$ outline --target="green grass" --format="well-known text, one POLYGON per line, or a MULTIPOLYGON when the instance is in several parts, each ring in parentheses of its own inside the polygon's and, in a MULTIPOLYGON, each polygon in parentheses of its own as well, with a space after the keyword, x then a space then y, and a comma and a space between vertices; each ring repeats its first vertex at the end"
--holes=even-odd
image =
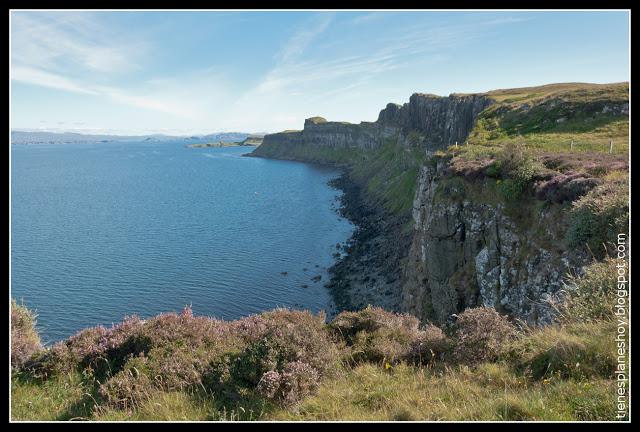
POLYGON ((83 385, 82 377, 78 372, 67 374, 42 382, 32 380, 16 375, 12 376, 11 389, 11 417, 15 420, 58 420, 85 419, 91 416, 94 405, 90 390, 83 385))
POLYGON ((79 419, 108 421, 142 420, 164 421, 247 420, 531 420, 615 420, 615 381, 601 378, 582 380, 553 378, 533 382, 513 371, 505 363, 485 363, 474 369, 462 366, 435 370, 401 364, 387 369, 378 365, 366 364, 342 371, 338 376, 322 383, 317 394, 304 400, 297 407, 260 410, 239 406, 227 408, 217 405, 213 396, 206 397, 186 392, 155 392, 137 407, 127 410, 94 405, 89 397, 83 395, 85 391, 78 376, 51 381, 41 386, 13 381, 12 386, 12 419, 17 420, 62 420, 79 419))
POLYGON ((243 409, 220 409, 214 398, 191 392, 165 392, 157 391, 152 393, 139 405, 131 409, 120 409, 96 404, 97 396, 93 395, 90 387, 84 383, 80 374, 75 372, 40 383, 16 378, 12 379, 11 404, 11 412, 13 420, 98 420, 103 421, 136 420, 176 421, 181 420, 224 420, 253 419, 255 415, 243 409))
POLYGON ((175 391, 167 392, 157 391, 152 393, 134 409, 125 410, 109 407, 96 409, 91 420, 105 421, 244 421, 258 420, 264 417, 265 409, 258 406, 250 407, 245 407, 240 404, 227 407, 216 399, 214 395, 201 392, 185 392, 175 391))
POLYGON ((586 324, 580 323, 570 323, 564 326, 555 325, 535 330, 516 341, 506 348, 504 355, 508 362, 523 375, 536 380, 563 379, 569 378, 587 380, 596 378, 612 379, 616 365, 616 344, 614 337, 616 330, 616 322, 595 322, 586 324))
POLYGON ((602 84, 580 83, 562 83, 552 84, 534 87, 527 87, 508 89, 500 89, 487 92, 487 95, 499 102, 506 103, 530 103, 538 101, 548 97, 568 97, 577 102, 589 102, 600 99, 605 98, 617 101, 627 101, 629 85, 626 81, 620 83, 602 84))
MULTIPOLYGON (((322 381, 316 391, 295 405, 277 405, 250 394, 231 397, 207 389, 165 390, 149 387, 137 402, 126 407, 108 404, 99 396, 94 383, 78 372, 59 375, 43 381, 29 379, 25 373, 14 373, 11 384, 11 419, 16 420, 105 420, 116 421, 137 420, 172 421, 239 420, 479 420, 616 420, 616 383, 614 373, 617 358, 614 337, 617 323, 607 320, 598 320, 587 323, 570 321, 541 328, 526 329, 515 339, 502 345, 497 360, 472 366, 455 362, 449 357, 422 365, 361 361, 355 364, 345 363, 322 381)), ((585 287, 591 286, 594 281, 585 278, 585 287)))
POLYGON ((295 412, 282 410, 269 414, 269 419, 286 420, 576 420, 613 419, 615 415, 615 382, 608 380, 597 380, 586 382, 563 380, 529 383, 516 375, 502 364, 483 364, 474 370, 464 367, 438 371, 402 365, 387 370, 373 365, 362 365, 322 385, 317 395, 304 401, 295 412))
POLYGON ((627 154, 629 143, 629 116, 603 111, 606 106, 628 103, 628 83, 609 84, 605 85, 574 83, 568 83, 529 88, 490 91, 486 95, 496 102, 481 113, 474 128, 469 135, 467 148, 462 148, 461 153, 470 157, 488 154, 496 148, 511 143, 522 144, 533 151, 558 152, 609 152, 610 148, 609 141, 613 140, 613 154, 627 154))
POLYGON ((406 215, 412 207, 419 168, 424 163, 426 156, 422 150, 416 147, 406 149, 398 144, 391 138, 379 149, 368 153, 363 157, 354 160, 352 172, 355 178, 362 182, 366 182, 369 195, 380 202, 390 213, 397 215, 406 215))

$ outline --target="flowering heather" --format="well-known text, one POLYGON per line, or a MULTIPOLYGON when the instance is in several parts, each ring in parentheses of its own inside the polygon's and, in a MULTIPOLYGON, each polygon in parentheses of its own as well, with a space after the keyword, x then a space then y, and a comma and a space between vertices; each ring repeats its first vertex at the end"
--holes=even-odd
POLYGON ((117 373, 104 383, 99 386, 98 394, 105 402, 108 405, 123 409, 130 409, 141 403, 149 395, 149 390, 153 388, 150 377, 143 372, 145 364, 147 360, 144 356, 141 356, 130 359, 125 368, 117 373))
POLYGON ((284 404, 294 401, 316 388, 321 378, 331 373, 338 365, 338 351, 325 328, 323 315, 315 316, 306 311, 291 311, 284 309, 279 309, 240 320, 232 325, 234 333, 240 331, 244 333, 247 344, 240 352, 230 353, 213 363, 204 377, 205 385, 215 391, 232 393, 241 388, 256 390, 265 397, 284 404))
POLYGON ((283 405, 294 405, 307 396, 315 392, 320 384, 320 376, 317 370, 306 363, 297 361, 286 364, 285 368, 281 372, 271 371, 266 372, 258 383, 257 388, 258 393, 264 397, 280 403, 283 405))
POLYGON ((17 304, 13 299, 11 302, 11 363, 12 369, 19 368, 36 353, 42 349, 40 338, 35 328, 35 316, 25 307, 17 304))
POLYGON ((396 314, 377 307, 370 306, 365 309, 355 312, 342 312, 330 323, 330 327, 349 343, 357 334, 363 331, 371 333, 383 327, 390 328, 403 328, 409 330, 417 330, 419 326, 419 321, 416 317, 406 314, 396 314))
POLYGON ((509 322, 507 318, 501 315, 492 308, 484 307, 479 307, 466 310, 460 314, 456 322, 455 327, 453 354, 454 361, 471 365, 487 361, 493 361, 497 359, 506 343, 516 336, 516 327, 509 322))
POLYGON ((430 360, 432 356, 443 351, 445 344, 445 337, 441 330, 434 326, 420 327, 420 322, 416 317, 406 314, 396 314, 377 307, 370 307, 357 312, 344 312, 340 314, 329 324, 338 339, 346 345, 346 356, 348 362, 360 362, 364 361, 396 363, 402 361, 420 362, 430 360))
MULTIPOLYGON (((502 389, 507 381, 512 387, 544 385, 551 380, 611 379, 616 357, 612 339, 603 344, 615 323, 602 321, 600 308, 588 324, 571 321, 547 328, 518 331, 506 318, 490 308, 469 309, 460 314, 450 334, 433 325, 423 325, 412 315, 392 313, 375 306, 356 312, 343 312, 327 325, 323 314, 278 309, 230 322, 194 316, 188 307, 181 314, 167 313, 145 320, 133 316, 109 328, 100 326, 87 329, 52 347, 39 350, 15 372, 13 385, 20 391, 32 382, 21 378, 36 377, 45 399, 51 400, 49 389, 64 384, 60 391, 69 391, 67 385, 70 379, 80 398, 69 405, 82 417, 134 415, 152 410, 153 416, 165 409, 172 410, 171 418, 185 419, 182 402, 176 406, 169 405, 177 400, 203 407, 202 415, 226 419, 229 413, 261 417, 277 410, 289 413, 310 412, 308 403, 333 404, 321 412, 333 412, 351 406, 377 408, 403 400, 399 391, 416 392, 415 384, 425 379, 433 381, 434 391, 451 385, 462 393, 467 387, 471 393, 487 389, 502 389), (403 370, 416 373, 402 390, 396 388, 396 379, 402 379, 403 370), (446 371, 448 378, 424 371, 420 364, 446 371), (339 391, 332 400, 331 392, 346 385, 354 387, 339 391), (483 387, 468 387, 473 380, 483 387), (442 378, 447 382, 445 387, 437 385, 442 378)), ((589 287, 600 284, 602 278, 584 277, 577 281, 589 287)), ((33 388, 29 387, 28 397, 16 398, 30 408, 33 388)), ((580 304, 600 301, 600 296, 580 297, 580 304)), ((428 386, 414 397, 421 398, 433 388, 428 386)), ((403 411, 393 410, 394 418, 405 418, 403 411)), ((24 351, 12 351, 12 359, 24 351)), ((13 326, 21 322, 12 316, 13 326)))
POLYGON ((429 363, 439 359, 449 350, 450 341, 442 330, 438 327, 434 325, 426 325, 412 342, 407 359, 414 363, 429 363))

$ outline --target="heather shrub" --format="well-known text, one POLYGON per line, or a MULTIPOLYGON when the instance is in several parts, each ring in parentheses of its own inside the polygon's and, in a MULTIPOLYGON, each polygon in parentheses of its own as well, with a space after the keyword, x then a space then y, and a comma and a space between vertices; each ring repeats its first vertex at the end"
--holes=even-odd
POLYGON ((415 317, 398 315, 378 307, 369 306, 359 311, 351 312, 349 311, 338 314, 328 326, 348 343, 352 343, 357 335, 362 332, 372 333, 377 330, 383 327, 398 327, 417 328, 419 323, 415 317))
POLYGON ((103 380, 110 375, 118 372, 130 356, 149 351, 149 341, 141 336, 136 332, 142 327, 142 321, 135 316, 126 319, 121 323, 108 329, 99 326, 83 330, 65 341, 56 343, 53 347, 31 362, 26 367, 30 374, 42 378, 47 378, 54 375, 75 370, 83 372, 85 376, 103 380))
POLYGON ((330 324, 330 328, 345 347, 344 358, 349 363, 368 362, 381 363, 379 362, 397 363, 401 361, 428 361, 434 356, 443 351, 446 344, 444 335, 436 326, 428 326, 424 329, 420 329, 420 322, 416 317, 406 314, 398 314, 386 311, 382 308, 369 306, 365 309, 355 312, 341 312, 330 324))
POLYGON ((17 304, 12 298, 11 303, 11 366, 12 370, 17 370, 35 354, 42 350, 40 338, 35 328, 36 320, 34 314, 25 307, 17 304))
POLYGON ((570 172, 566 174, 557 173, 535 183, 534 188, 536 198, 556 203, 571 202, 579 198, 598 185, 602 183, 601 179, 590 177, 585 174, 577 172, 570 172))
POLYGON ((122 369, 129 358, 146 354, 150 350, 152 345, 150 336, 143 335, 141 331, 144 323, 137 316, 127 318, 121 323, 112 327, 98 339, 97 343, 92 352, 85 356, 80 363, 83 368, 97 379, 101 381, 117 373, 122 369))
POLYGON ((605 257, 608 250, 614 250, 618 233, 627 233, 629 220, 629 200, 628 179, 626 176, 613 181, 606 182, 594 188, 581 198, 574 202, 570 214, 570 220, 566 238, 568 245, 574 247, 586 245, 598 259, 605 257))
POLYGON ((504 178, 512 176, 516 173, 524 168, 525 171, 530 169, 533 165, 533 159, 531 154, 521 144, 507 143, 496 156, 496 159, 494 163, 500 174, 504 178))
POLYGON ((145 371, 153 381, 154 385, 159 388, 167 391, 180 390, 197 387, 201 384, 203 374, 212 360, 220 356, 220 350, 210 349, 200 347, 192 350, 186 347, 173 347, 164 346, 153 348, 148 354, 145 371))
POLYGON ((241 344, 230 330, 230 326, 224 322, 204 317, 194 317, 190 308, 186 308, 181 314, 169 313, 159 315, 147 321, 132 334, 113 347, 110 364, 117 360, 122 362, 119 368, 112 369, 106 380, 100 387, 100 394, 109 404, 121 407, 138 403, 143 396, 155 390, 178 391, 202 387, 203 375, 213 361, 235 349, 241 344))
POLYGON ((306 311, 290 311, 283 308, 261 314, 257 317, 249 317, 243 325, 236 325, 235 329, 250 327, 248 332, 251 336, 244 348, 237 352, 226 353, 211 363, 203 378, 204 385, 214 391, 233 394, 243 389, 256 390, 261 394, 282 403, 293 401, 315 388, 321 378, 333 372, 337 365, 338 354, 337 349, 325 329, 324 316, 316 316, 306 311))
POLYGON ((395 363, 406 357, 409 353, 413 340, 417 338, 419 330, 419 320, 413 316, 396 314, 384 310, 378 307, 370 307, 356 312, 342 312, 330 323, 330 327, 336 335, 346 346, 345 354, 347 362, 388 362, 395 363))
POLYGON ((56 343, 52 348, 29 364, 27 368, 32 375, 42 378, 74 370, 82 371, 85 376, 92 377, 99 380, 103 380, 121 369, 128 357, 149 351, 149 340, 138 333, 144 323, 136 316, 125 319, 121 324, 115 325, 108 329, 102 326, 95 327, 83 330, 65 341, 56 343))
POLYGON ((507 318, 499 314, 495 309, 486 307, 479 307, 465 310, 459 316, 455 324, 452 354, 453 360, 459 363, 474 365, 478 363, 495 361, 503 350, 504 345, 516 336, 516 327, 509 322, 507 318))
POLYGON ((414 363, 428 363, 441 358, 450 348, 450 341, 442 330, 438 327, 434 325, 427 325, 412 342, 407 360, 414 363))
POLYGON ((137 316, 126 318, 123 322, 108 329, 100 326, 84 330, 66 340, 57 344, 26 366, 31 375, 44 378, 57 374, 74 370, 82 371, 84 375, 103 382, 123 369, 128 360, 142 354, 149 357, 155 380, 166 384, 172 388, 179 384, 199 382, 192 371, 202 371, 213 355, 233 345, 234 338, 224 322, 203 317, 193 317, 190 309, 186 308, 181 314, 169 313, 159 315, 146 321, 140 320, 137 316))
POLYGON ((96 353, 97 345, 99 340, 108 330, 101 326, 82 330, 65 341, 58 342, 49 349, 40 353, 41 354, 31 359, 24 367, 25 371, 35 378, 46 379, 61 374, 83 369, 83 360, 89 356, 96 353))
POLYGON ((485 169, 485 174, 491 177, 501 177, 498 181, 498 190, 505 200, 511 201, 519 199, 531 184, 535 177, 541 173, 544 168, 542 164, 534 158, 532 154, 521 145, 509 143, 498 153, 494 162, 485 169))
POLYGON ((191 348, 204 346, 209 347, 217 346, 225 343, 230 337, 230 323, 206 317, 195 317, 188 306, 180 314, 172 313, 164 313, 147 320, 142 330, 142 334, 150 339, 152 347, 166 346, 175 347, 179 347, 183 346, 191 348))
POLYGON ((266 372, 259 381, 256 388, 259 394, 264 397, 286 406, 296 404, 302 399, 314 393, 317 389, 320 383, 320 376, 317 370, 306 363, 296 361, 287 364, 281 373, 275 370, 266 372))

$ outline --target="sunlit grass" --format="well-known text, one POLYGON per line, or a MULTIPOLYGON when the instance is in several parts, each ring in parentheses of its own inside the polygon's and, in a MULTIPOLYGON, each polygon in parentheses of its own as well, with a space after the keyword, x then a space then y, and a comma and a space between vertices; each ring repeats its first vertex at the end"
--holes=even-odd
POLYGON ((288 420, 555 420, 576 420, 615 419, 615 385, 613 381, 600 379, 587 382, 568 380, 556 380, 529 382, 515 375, 507 366, 499 364, 483 364, 473 371, 466 367, 435 371, 402 365, 389 370, 371 365, 363 365, 341 376, 322 385, 317 395, 304 401, 295 412, 281 410, 270 415, 271 419, 288 420))

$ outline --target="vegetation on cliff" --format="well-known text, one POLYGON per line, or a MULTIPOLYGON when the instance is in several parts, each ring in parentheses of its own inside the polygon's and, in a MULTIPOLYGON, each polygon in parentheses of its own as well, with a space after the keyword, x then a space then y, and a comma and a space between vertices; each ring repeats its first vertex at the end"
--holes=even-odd
MULTIPOLYGON (((353 179, 366 185, 370 197, 394 215, 406 216, 411 207, 419 167, 428 159, 427 154, 448 155, 456 166, 466 163, 485 169, 486 175, 497 178, 501 184, 500 189, 507 199, 517 199, 533 180, 543 180, 550 190, 558 182, 575 189, 572 199, 576 199, 597 183, 592 180, 614 170, 626 170, 629 145, 629 83, 610 84, 570 83, 491 91, 486 93, 470 95, 453 94, 447 98, 416 94, 403 106, 391 104, 383 109, 376 123, 344 124, 315 117, 307 120, 303 131, 269 135, 255 155, 345 166, 350 168, 353 179), (441 140, 450 135, 467 137, 457 143, 441 140), (476 118, 467 118, 477 111, 476 118), (563 176, 552 175, 552 171, 563 176)), ((544 190, 535 196, 542 199, 549 198, 544 190)))
POLYGON ((448 165, 452 175, 471 182, 484 184, 484 195, 491 195, 493 191, 504 200, 520 207, 531 201, 559 205, 567 220, 558 220, 559 226, 566 222, 564 238, 559 238, 558 242, 568 248, 587 248, 591 254, 601 259, 614 249, 618 233, 628 232, 629 200, 629 183, 628 160, 626 155, 588 152, 577 154, 566 152, 537 152, 523 145, 509 143, 501 147, 471 156, 472 149, 462 154, 456 149, 437 153, 434 157, 434 163, 439 160, 448 165))
MULTIPOLYGON (((167 313, 145 320, 131 317, 110 328, 97 327, 87 329, 66 340, 15 361, 12 379, 11 401, 12 419, 173 420, 265 420, 269 419, 310 420, 362 419, 405 420, 553 420, 611 420, 616 418, 614 369, 616 364, 615 325, 602 303, 612 304, 614 293, 609 287, 616 275, 613 260, 593 265, 584 278, 569 278, 561 319, 555 324, 544 328, 528 328, 486 308, 468 309, 453 323, 442 328, 420 322, 410 315, 392 313, 373 307, 356 312, 343 312, 327 324, 323 316, 303 311, 276 310, 230 322, 194 316, 187 307, 181 314, 167 313)), ((24 353, 24 320, 12 318, 12 353, 24 353)))
POLYGON ((609 152, 610 139, 613 143, 612 152, 623 154, 628 152, 629 120, 629 88, 628 83, 604 84, 567 83, 525 88, 492 91, 485 94, 495 102, 479 115, 476 123, 467 140, 469 145, 491 148, 509 143, 520 143, 532 149, 541 151, 582 152, 586 151, 609 152))
POLYGON ((351 212, 355 224, 364 228, 353 237, 348 255, 339 262, 331 284, 335 299, 350 299, 339 304, 361 306, 363 297, 369 302, 416 314, 421 318, 445 322, 451 314, 482 304, 533 322, 549 321, 550 312, 539 300, 560 290, 563 273, 584 267, 592 257, 601 259, 611 252, 618 234, 628 232, 628 184, 629 83, 603 84, 568 83, 444 97, 415 93, 405 105, 387 104, 375 123, 346 124, 308 118, 302 131, 268 135, 255 156, 334 164, 346 167, 348 178, 362 190, 351 212))
POLYGON ((36 353, 42 350, 42 345, 38 334, 35 327, 36 323, 36 318, 35 314, 22 305, 17 304, 15 300, 11 299, 11 337, 12 341, 11 348, 11 362, 12 370, 18 369, 30 358, 36 353))

